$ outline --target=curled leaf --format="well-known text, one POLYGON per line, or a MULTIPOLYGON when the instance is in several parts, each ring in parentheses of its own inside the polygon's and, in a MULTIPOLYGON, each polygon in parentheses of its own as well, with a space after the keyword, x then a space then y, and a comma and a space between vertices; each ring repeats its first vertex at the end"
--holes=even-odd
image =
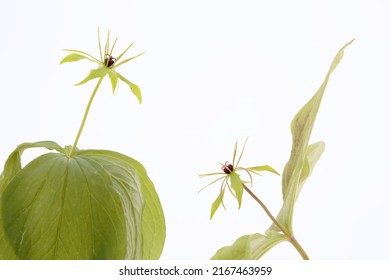
POLYGON ((270 231, 268 235, 264 235, 257 233, 250 235, 245 235, 237 239, 232 245, 224 247, 218 250, 215 254, 211 259, 214 260, 255 260, 261 258, 265 253, 278 244, 284 241, 287 241, 288 239, 285 235, 270 231))
POLYGON ((45 148, 51 150, 55 150, 59 152, 63 152, 63 148, 56 143, 52 141, 39 141, 41 142, 29 143, 23 143, 18 146, 10 155, 7 160, 5 164, 3 173, 0 176, 0 193, 13 178, 22 168, 21 163, 21 157, 23 153, 26 149, 33 148, 45 148))
MULTIPOLYGON (((335 69, 343 57, 344 51, 353 41, 353 40, 343 46, 336 55, 321 86, 316 93, 301 109, 294 118, 291 124, 291 130, 293 141, 290 157, 285 166, 282 177, 282 181, 283 205, 277 217, 278 222, 287 229, 290 234, 292 231, 292 220, 295 203, 304 182, 305 181, 324 150, 324 144, 320 142, 309 146, 309 141, 312 130, 321 102, 324 93, 331 74, 335 69)), ((276 225, 272 225, 270 229, 276 229, 276 225)))

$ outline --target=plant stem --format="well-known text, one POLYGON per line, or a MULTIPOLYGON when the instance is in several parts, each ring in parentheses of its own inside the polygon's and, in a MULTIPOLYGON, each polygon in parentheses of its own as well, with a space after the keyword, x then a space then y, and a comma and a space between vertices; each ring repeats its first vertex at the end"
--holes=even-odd
POLYGON ((290 243, 296 248, 300 255, 301 255, 302 259, 307 260, 309 260, 309 257, 303 248, 300 244, 295 238, 292 234, 290 237, 290 243))
POLYGON ((80 126, 76 137, 70 153, 69 156, 71 158, 75 150, 80 137, 82 132, 88 115, 91 105, 101 83, 102 83, 104 76, 100 78, 99 79, 93 91, 88 103, 80 126))
POLYGON ((287 236, 289 236, 289 234, 283 226, 278 222, 265 205, 247 186, 243 184, 244 189, 252 196, 257 203, 261 206, 268 216, 277 227, 287 236))
POLYGON ((289 241, 296 249, 304 260, 309 260, 309 258, 307 254, 299 243, 292 234, 291 234, 279 223, 266 206, 248 187, 244 184, 243 183, 243 187, 252 197, 263 209, 275 225, 284 235, 288 237, 289 241))

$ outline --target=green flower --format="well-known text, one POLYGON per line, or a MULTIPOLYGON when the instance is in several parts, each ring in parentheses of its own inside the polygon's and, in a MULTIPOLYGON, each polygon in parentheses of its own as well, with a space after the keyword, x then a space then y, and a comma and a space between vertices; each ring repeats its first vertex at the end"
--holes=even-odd
POLYGON ((113 51, 118 38, 118 36, 114 41, 111 48, 110 45, 110 31, 108 31, 108 34, 104 49, 104 53, 102 53, 102 50, 100 38, 100 29, 98 29, 98 40, 100 56, 100 59, 97 58, 85 52, 78 50, 68 49, 64 49, 64 51, 73 52, 61 60, 60 64, 68 62, 73 62, 78 61, 84 59, 94 62, 98 64, 98 69, 92 69, 87 77, 77 84, 75 85, 80 85, 85 83, 93 79, 98 78, 101 80, 108 74, 112 87, 113 93, 115 92, 119 79, 126 83, 130 88, 132 92, 137 98, 140 103, 142 102, 142 97, 140 88, 135 84, 131 82, 117 72, 116 69, 120 66, 137 57, 141 56, 144 52, 132 57, 122 60, 121 59, 124 55, 130 48, 133 44, 132 42, 121 54, 116 57, 113 56, 113 51))
POLYGON ((268 165, 248 167, 240 167, 239 163, 241 159, 246 145, 247 139, 246 140, 236 163, 237 148, 238 142, 235 143, 233 155, 233 160, 231 164, 228 160, 225 164, 220 163, 222 172, 217 172, 198 175, 202 178, 208 176, 223 175, 218 178, 214 180, 199 191, 201 191, 207 187, 217 182, 222 180, 219 196, 216 199, 211 206, 210 220, 211 219, 221 204, 226 208, 223 202, 224 194, 225 196, 226 187, 237 200, 238 202, 238 208, 240 209, 242 202, 242 197, 244 189, 244 185, 249 182, 252 187, 253 178, 252 176, 253 174, 261 176, 260 171, 266 171, 274 173, 278 175, 280 174, 277 171, 268 165), (249 181, 242 180, 239 173, 243 171, 249 175, 249 181))

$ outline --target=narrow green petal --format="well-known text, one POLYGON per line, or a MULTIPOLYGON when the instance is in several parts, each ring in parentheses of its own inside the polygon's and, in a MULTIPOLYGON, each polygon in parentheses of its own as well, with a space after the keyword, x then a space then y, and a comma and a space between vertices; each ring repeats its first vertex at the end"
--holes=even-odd
POLYGON ((119 60, 130 48, 133 44, 133 41, 118 57, 117 55, 117 60, 119 60))
POLYGON ((105 45, 104 54, 105 55, 109 53, 109 42, 110 34, 110 30, 108 30, 108 33, 105 45))
POLYGON ((245 148, 248 138, 246 138, 246 139, 241 152, 237 162, 236 165, 237 166, 238 166, 241 159, 244 151, 245 149, 245 148))
POLYGON ((109 56, 112 56, 113 51, 117 41, 118 37, 115 38, 117 39, 115 39, 110 51, 109 56))
POLYGON ((220 177, 214 180, 210 183, 205 186, 199 190, 199 192, 203 190, 213 184, 222 179, 226 178, 226 176, 221 176, 223 177, 220 177))
POLYGON ((129 81, 124 77, 118 73, 116 73, 119 78, 129 86, 132 92, 137 98, 140 104, 142 103, 142 96, 140 88, 135 84, 134 84, 129 81))
POLYGON ((233 158, 233 164, 232 162, 233 166, 236 166, 235 159, 236 159, 236 155, 237 151, 238 142, 237 140, 234 147, 233 158))
POLYGON ((202 178, 207 176, 220 175, 226 175, 226 173, 220 172, 213 172, 215 173, 200 174, 199 177, 202 178))
POLYGON ((100 33, 100 29, 98 26, 98 40, 99 50, 100 56, 100 60, 103 61, 103 58, 101 44, 100 33))
MULTIPOLYGON (((143 52, 135 56, 124 60, 117 64, 116 67, 117 67, 128 62, 129 61, 130 61, 144 54, 146 52, 143 52)), ((118 57, 117 59, 118 61, 120 57, 118 57)))

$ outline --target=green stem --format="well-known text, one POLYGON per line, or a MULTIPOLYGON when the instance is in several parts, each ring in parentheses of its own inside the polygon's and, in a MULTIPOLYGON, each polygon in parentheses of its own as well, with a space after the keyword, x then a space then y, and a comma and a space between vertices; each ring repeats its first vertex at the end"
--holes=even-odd
POLYGON ((309 260, 309 257, 303 248, 300 244, 295 238, 292 234, 289 241, 294 246, 301 256, 303 260, 309 260))
POLYGON ((71 158, 75 150, 80 137, 84 127, 88 114, 94 98, 97 92, 99 87, 103 80, 104 76, 100 78, 99 79, 93 91, 88 103, 80 126, 76 137, 70 153, 69 156, 71 158))
POLYGON ((309 260, 309 258, 307 254, 299 243, 292 234, 291 234, 279 223, 266 206, 248 187, 244 184, 243 185, 245 191, 249 193, 252 197, 262 208, 275 225, 284 235, 288 237, 289 241, 296 249, 304 260, 309 260))

